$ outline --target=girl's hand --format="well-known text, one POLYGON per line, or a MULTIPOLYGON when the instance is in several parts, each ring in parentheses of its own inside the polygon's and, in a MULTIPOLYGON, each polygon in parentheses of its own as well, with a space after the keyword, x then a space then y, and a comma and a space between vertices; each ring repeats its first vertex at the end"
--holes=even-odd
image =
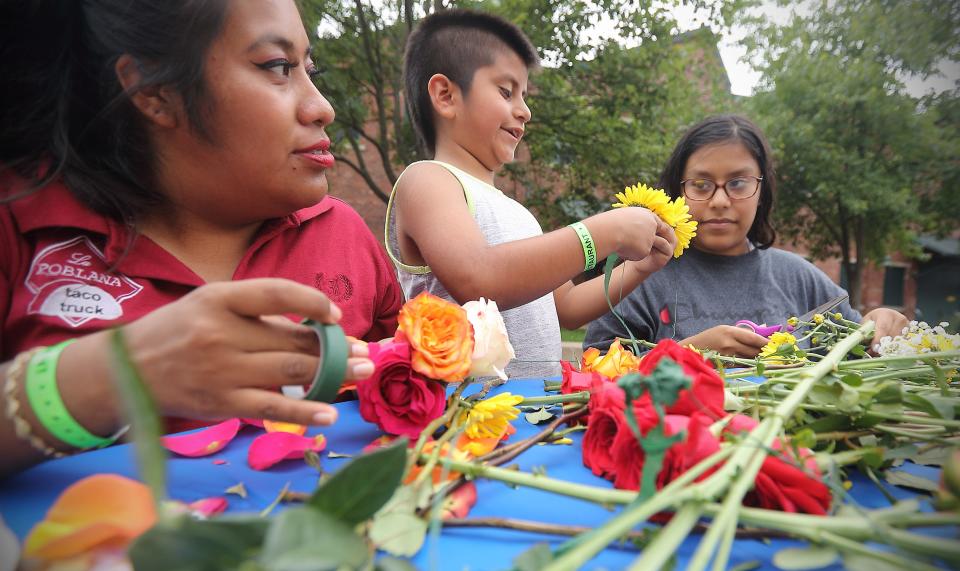
POLYGON ((768 339, 746 328, 727 325, 720 325, 708 329, 681 341, 681 345, 691 344, 698 349, 711 349, 725 355, 747 358, 755 358, 766 343, 768 339))
MULTIPOLYGON (((277 316, 292 313, 326 323, 336 323, 343 314, 323 293, 304 285, 281 279, 258 279, 205 285, 186 296, 126 326, 126 338, 131 357, 152 394, 162 414, 209 420, 237 417, 263 418, 309 425, 328 425, 336 420, 337 410, 329 404, 288 398, 276 391, 282 385, 311 384, 318 367, 318 342, 314 330, 277 316)), ((352 342, 347 372, 347 379, 365 379, 374 371, 364 343, 352 342)))
POLYGON ((904 328, 908 327, 909 321, 904 315, 892 309, 881 307, 873 310, 864 315, 862 321, 871 320, 875 323, 875 334, 870 344, 872 350, 875 350, 882 337, 887 336, 893 337, 902 334, 904 328))
POLYGON ((642 260, 649 256, 658 237, 658 230, 661 225, 665 226, 656 214, 645 208, 632 207, 615 209, 596 215, 587 220, 594 221, 596 225, 590 224, 595 240, 608 240, 607 244, 615 244, 614 252, 625 260, 642 260))

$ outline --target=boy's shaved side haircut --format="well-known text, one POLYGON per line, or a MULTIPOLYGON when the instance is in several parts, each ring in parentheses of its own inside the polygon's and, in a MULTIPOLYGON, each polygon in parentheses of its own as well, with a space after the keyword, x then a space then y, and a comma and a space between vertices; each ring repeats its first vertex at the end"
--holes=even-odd
POLYGON ((424 18, 408 38, 404 58, 404 79, 407 105, 412 118, 413 126, 418 138, 430 155, 435 154, 436 138, 432 105, 428 89, 429 79, 436 74, 443 74, 460 87, 464 94, 468 94, 475 71, 479 68, 492 64, 497 53, 503 50, 512 50, 529 69, 539 66, 539 60, 535 47, 517 26, 495 15, 464 9, 438 11, 424 18))

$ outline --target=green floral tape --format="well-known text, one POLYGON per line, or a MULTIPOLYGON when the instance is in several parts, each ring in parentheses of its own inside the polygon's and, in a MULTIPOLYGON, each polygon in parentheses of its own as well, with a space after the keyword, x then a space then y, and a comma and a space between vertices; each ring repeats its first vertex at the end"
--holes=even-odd
POLYGON ((319 341, 320 363, 316 374, 310 387, 305 391, 299 385, 283 386, 283 393, 288 397, 327 402, 331 402, 336 398, 345 377, 349 353, 348 344, 344 332, 340 326, 335 324, 326 324, 307 319, 302 322, 316 331, 319 341))

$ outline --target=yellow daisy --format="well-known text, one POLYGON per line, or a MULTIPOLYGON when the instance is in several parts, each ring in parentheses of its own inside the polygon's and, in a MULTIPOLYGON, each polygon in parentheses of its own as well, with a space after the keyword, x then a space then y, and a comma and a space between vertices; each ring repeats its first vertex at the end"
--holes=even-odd
POLYGON ((502 393, 472 404, 472 408, 467 413, 465 433, 470 438, 480 438, 501 437, 507 428, 507 424, 518 416, 520 411, 515 406, 523 400, 524 396, 502 393))
POLYGON ((796 340, 795 336, 789 333, 777 332, 772 334, 769 341, 761 350, 759 356, 760 359, 774 362, 782 362, 799 359, 795 356, 787 356, 779 355, 773 356, 785 345, 792 345, 796 351, 796 340))
POLYGON ((625 188, 624 192, 615 195, 619 202, 613 204, 614 208, 630 206, 639 206, 647 208, 662 217, 661 213, 661 209, 669 203, 670 199, 663 190, 650 188, 639 182, 637 185, 625 188))
POLYGON ((678 223, 674 228, 675 234, 677 238, 677 244, 674 251, 674 258, 678 258, 686 248, 688 248, 692 238, 696 236, 697 222, 693 220, 686 220, 678 223))

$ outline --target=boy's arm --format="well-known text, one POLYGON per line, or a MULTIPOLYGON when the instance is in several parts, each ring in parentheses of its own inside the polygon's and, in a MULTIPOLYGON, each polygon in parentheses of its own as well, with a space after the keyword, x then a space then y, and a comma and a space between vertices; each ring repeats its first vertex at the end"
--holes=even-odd
MULTIPOLYGON (((556 290, 554 294, 560 326, 567 329, 576 329, 606 314, 609 310, 604 291, 604 277, 602 275, 574 286, 570 281, 556 290)), ((668 263, 672 257, 676 241, 675 233, 669 225, 664 223, 659 225, 653 251, 642 261, 628 261, 613 270, 609 285, 610 302, 615 306, 648 277, 668 263)))
MULTIPOLYGON (((469 211, 460 184, 444 167, 424 163, 410 168, 399 181, 395 200, 397 232, 406 262, 427 264, 452 296, 461 303, 483 296, 496 301, 502 310, 517 307, 555 290, 583 270, 584 261, 579 238, 572 228, 563 228, 543 235, 489 246, 469 211)), ((641 209, 620 209, 589 218, 584 221, 594 240, 599 259, 616 251, 626 258, 644 258, 652 246, 657 220, 654 215, 644 216, 623 211, 641 209)))

